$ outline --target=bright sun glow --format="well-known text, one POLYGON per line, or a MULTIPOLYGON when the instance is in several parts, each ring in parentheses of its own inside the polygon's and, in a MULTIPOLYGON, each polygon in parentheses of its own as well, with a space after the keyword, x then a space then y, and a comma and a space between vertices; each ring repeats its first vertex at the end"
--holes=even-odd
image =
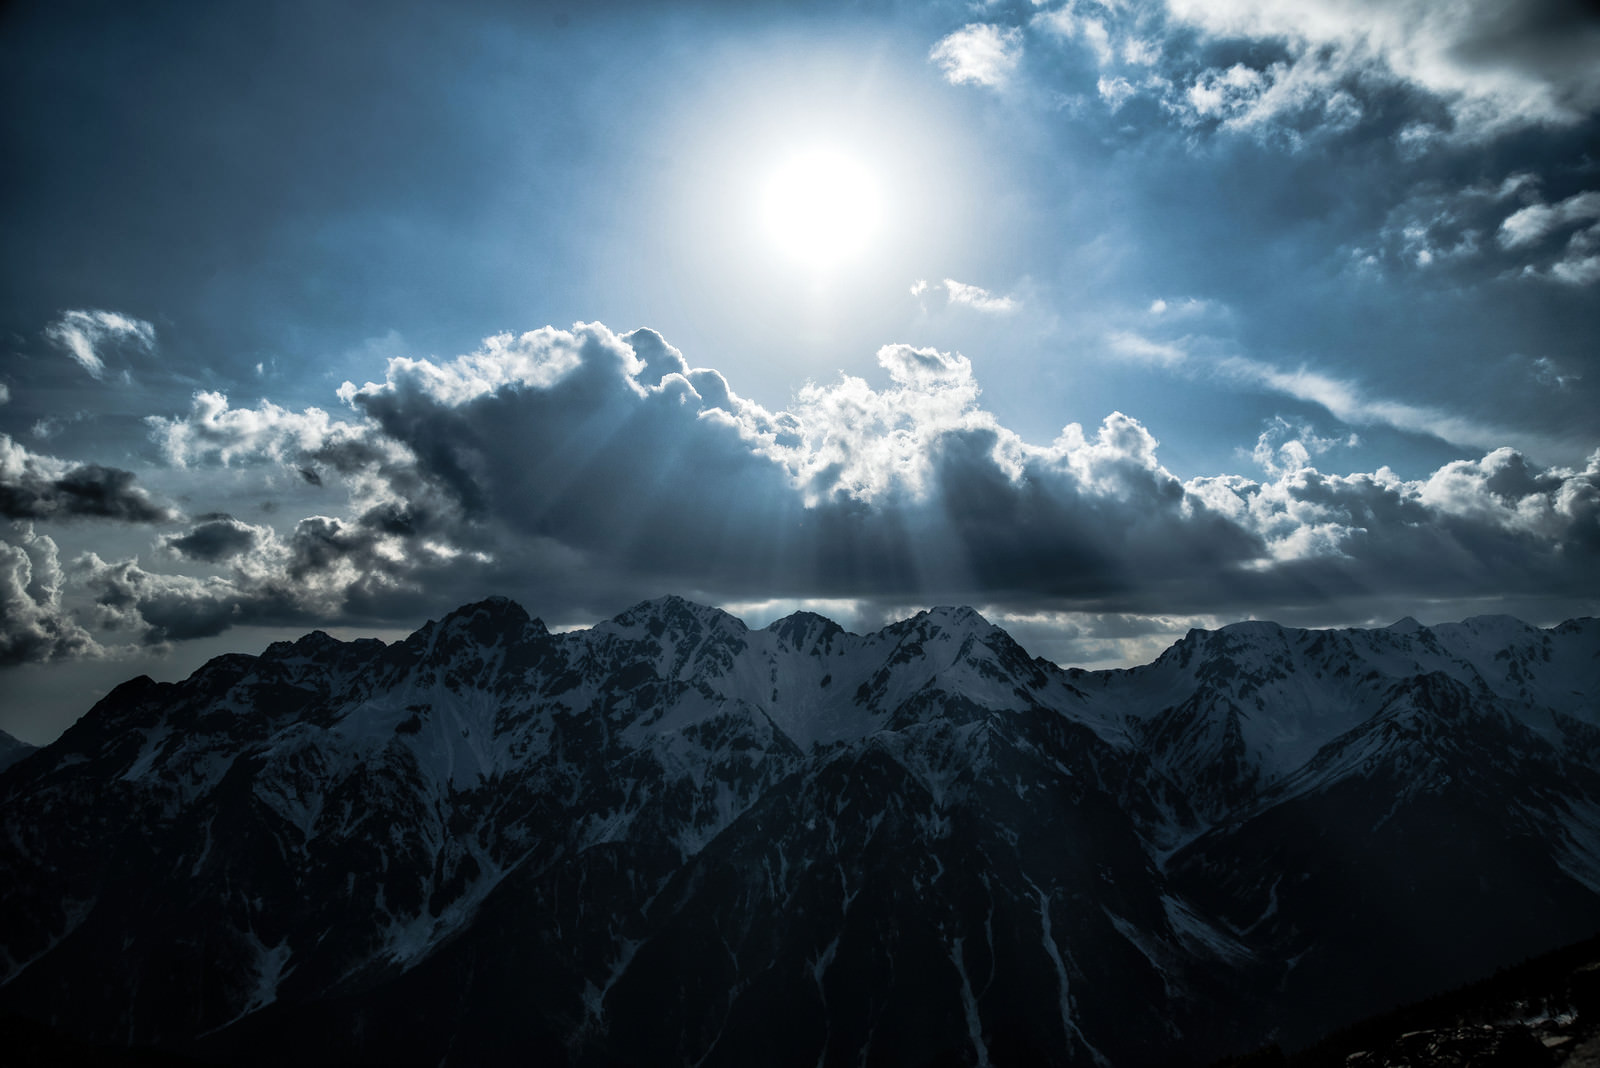
POLYGON ((858 161, 833 150, 815 149, 791 155, 769 177, 760 207, 767 234, 785 255, 818 272, 833 269, 862 254, 871 244, 882 224, 883 198, 876 177, 858 161))

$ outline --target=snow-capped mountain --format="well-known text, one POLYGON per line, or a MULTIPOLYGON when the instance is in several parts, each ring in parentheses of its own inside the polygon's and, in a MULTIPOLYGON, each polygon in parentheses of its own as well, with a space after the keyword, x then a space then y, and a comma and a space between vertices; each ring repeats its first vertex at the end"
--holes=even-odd
POLYGON ((1293 1042, 1402 997, 1416 996, 1600 929, 1600 620, 1541 630, 1498 616, 1441 626, 1312 632, 1253 622, 1189 635, 1145 668, 1083 673, 1036 659, 971 609, 937 609, 863 636, 803 612, 756 631, 718 610, 664 597, 588 630, 555 635, 504 598, 465 607, 394 645, 320 635, 214 660, 182 683, 126 682, 55 742, 0 775, 0 1007, 101 1043, 150 1045, 222 1060, 600 1064, 1183 1064, 1274 1038, 1293 1042))

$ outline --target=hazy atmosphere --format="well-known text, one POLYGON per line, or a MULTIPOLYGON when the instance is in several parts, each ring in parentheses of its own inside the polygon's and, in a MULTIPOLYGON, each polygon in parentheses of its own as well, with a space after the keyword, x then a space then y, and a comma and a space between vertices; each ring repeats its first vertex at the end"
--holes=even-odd
POLYGON ((1050 0, 1042 3, 638 4, 10 4, 0 12, 0 226, 0 728, 45 743, 125 677, 181 678, 208 657, 313 630, 391 638, 486 594, 508 594, 554 629, 587 626, 645 598, 674 592, 761 624, 803 606, 861 630, 935 604, 971 604, 1038 655, 1091 668, 1145 662, 1189 628, 1256 618, 1315 628, 1509 613, 1539 626, 1600 612, 1600 16, 1579 0, 1435 3, 1364 0, 1050 0))

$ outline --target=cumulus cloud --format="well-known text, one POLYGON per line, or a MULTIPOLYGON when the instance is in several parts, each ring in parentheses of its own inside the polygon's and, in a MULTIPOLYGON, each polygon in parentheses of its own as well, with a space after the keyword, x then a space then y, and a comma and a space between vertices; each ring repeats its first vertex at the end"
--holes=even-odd
POLYGON ((990 88, 1002 86, 1019 64, 1023 46, 1022 31, 1018 28, 1004 28, 994 24, 972 23, 942 38, 932 48, 929 58, 940 66, 947 80, 953 84, 973 84, 990 88))
MULTIPOLYGON (((1160 462, 1158 441, 1137 419, 1115 412, 1093 428, 1070 424, 1046 445, 1026 441, 985 410, 972 362, 962 354, 903 344, 881 348, 877 382, 849 375, 802 388, 786 411, 773 412, 739 395, 717 371, 696 367, 652 330, 618 335, 595 323, 491 338, 478 351, 448 362, 393 358, 382 381, 344 387, 345 413, 233 407, 216 394, 199 394, 189 414, 153 421, 152 432, 176 464, 320 466, 339 475, 346 506, 275 529, 212 513, 159 540, 153 561, 81 556, 67 572, 86 600, 85 620, 153 645, 213 634, 240 623, 404 623, 490 588, 512 591, 559 620, 669 590, 723 603, 850 603, 857 619, 928 599, 971 602, 1022 616, 1064 612, 1119 615, 1279 614, 1336 589, 1348 597, 1567 596, 1600 574, 1600 454, 1583 470, 1544 469, 1506 448, 1410 482, 1385 471, 1332 476, 1316 468, 1344 440, 1283 419, 1267 426, 1252 452, 1265 476, 1179 479, 1160 462), (162 561, 209 574, 163 574, 162 561)), ((1349 420, 1397 416, 1329 378, 1237 364, 1233 373, 1329 404, 1349 420)))
POLYGON ((33 453, 5 434, 0 434, 0 516, 10 519, 39 519, 89 517, 140 523, 165 522, 175 514, 136 485, 133 473, 95 464, 73 465, 53 457, 33 453))
POLYGON ((155 329, 150 323, 114 312, 102 310, 68 310, 45 328, 45 335, 96 379, 104 378, 107 368, 101 352, 109 346, 124 344, 149 352, 155 347, 155 329))
POLYGON ((160 540, 164 549, 180 557, 210 563, 231 560, 254 550, 260 545, 271 540, 272 535, 269 529, 244 523, 226 514, 214 514, 200 517, 200 522, 185 533, 165 536, 160 540))
POLYGON ((363 428, 333 418, 325 411, 315 406, 296 413, 265 401, 257 408, 232 408, 225 393, 201 390, 194 395, 189 413, 181 417, 147 417, 152 435, 169 461, 180 467, 215 460, 226 466, 238 458, 248 462, 300 463, 321 460, 338 469, 358 469, 379 458, 386 445, 372 440, 363 428))
POLYGON ((102 655, 103 649, 86 630, 62 610, 63 575, 55 542, 46 535, 36 533, 31 524, 13 524, 9 538, 0 542, 0 666, 102 655))
POLYGON ((1311 466, 1313 459, 1338 446, 1353 447, 1359 444, 1358 436, 1352 434, 1343 437, 1321 436, 1308 424, 1290 420, 1276 415, 1264 428, 1250 454, 1252 458, 1269 476, 1276 477, 1286 474, 1293 474, 1311 466))

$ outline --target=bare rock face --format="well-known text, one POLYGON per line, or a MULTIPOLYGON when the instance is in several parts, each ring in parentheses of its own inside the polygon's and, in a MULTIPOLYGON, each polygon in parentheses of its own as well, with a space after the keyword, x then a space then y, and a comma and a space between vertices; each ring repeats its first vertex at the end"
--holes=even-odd
POLYGON ((664 597, 586 631, 556 635, 504 598, 467 606, 394 645, 313 635, 249 656, 219 657, 178 685, 136 679, 119 687, 56 742, 0 774, 0 1009, 85 1041, 239 1062, 655 1064, 1189 1064, 1271 1040, 1302 1043, 1330 1027, 1590 933, 1600 925, 1600 624, 1588 619, 1541 631, 1498 616, 1443 626, 1311 633, 1257 623, 1191 634, 1150 666, 1119 672, 1066 671, 1036 659, 971 609, 937 609, 864 636, 802 612, 756 632, 719 610, 664 597))

